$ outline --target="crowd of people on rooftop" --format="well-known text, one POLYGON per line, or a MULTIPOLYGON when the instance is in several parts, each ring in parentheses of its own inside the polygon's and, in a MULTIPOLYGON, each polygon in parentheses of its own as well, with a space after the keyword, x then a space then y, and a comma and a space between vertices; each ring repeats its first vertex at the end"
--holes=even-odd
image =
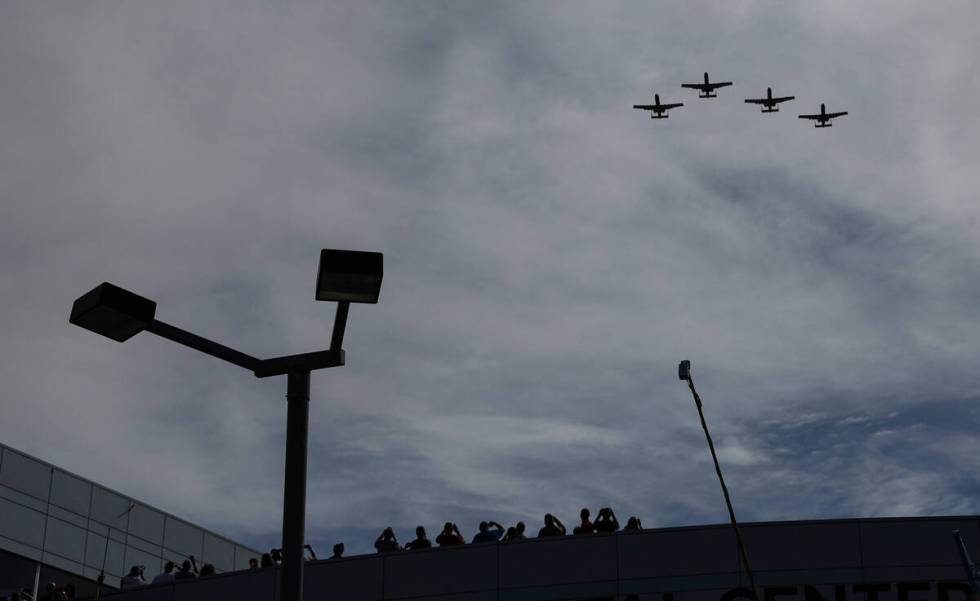
MULTIPOLYGON (((466 541, 455 522, 446 522, 433 543, 428 537, 425 527, 420 525, 415 530, 415 538, 403 545, 399 543, 392 527, 386 527, 373 543, 377 553, 388 553, 465 545, 466 541)), ((204 563, 199 570, 194 555, 178 564, 173 561, 167 561, 162 572, 148 581, 145 573, 145 566, 137 565, 131 566, 129 573, 120 580, 120 588, 124 589, 151 584, 170 583, 181 580, 216 575, 215 565, 204 563)), ((515 541, 527 539, 525 522, 521 521, 508 528, 493 520, 479 522, 478 530, 471 539, 471 544, 515 541)), ((580 523, 572 529, 572 535, 587 535, 620 531, 620 524, 611 508, 602 507, 593 522, 588 508, 583 508, 580 513, 580 523)), ((537 538, 557 537, 567 535, 566 526, 554 515, 546 513, 543 519, 543 526, 538 530, 537 538)), ((272 549, 259 558, 249 558, 249 570, 280 566, 283 561, 282 549, 272 549)), ((69 601, 75 598, 74 586, 57 587, 54 583, 49 583, 46 592, 40 599, 46 601, 69 601)), ((623 531, 642 530, 641 520, 634 516, 628 519, 623 531)), ((334 544, 331 559, 342 558, 345 550, 344 543, 334 544)), ((304 557, 308 561, 318 559, 315 552, 309 544, 303 546, 309 555, 304 557)), ((19 599, 30 599, 29 595, 19 599)))
MULTIPOLYGON (((423 525, 416 528, 416 538, 400 546, 393 529, 389 527, 385 528, 374 542, 374 547, 378 553, 388 553, 433 548, 433 543, 428 537, 423 525)), ((471 538, 471 544, 521 540, 528 538, 525 533, 526 527, 522 521, 506 529, 500 524, 491 520, 480 522, 477 533, 471 538)), ((600 509, 594 523, 591 519, 591 514, 588 508, 583 508, 580 513, 580 524, 572 530, 573 535, 588 535, 598 533, 610 533, 620 530, 620 524, 611 508, 605 507, 600 509)), ((457 546, 467 544, 464 537, 455 523, 446 521, 442 530, 435 540, 435 544, 441 547, 457 546)), ((560 536, 568 534, 565 525, 554 515, 547 513, 537 534, 537 538, 560 536)), ((642 530, 641 520, 634 516, 629 518, 623 530, 642 530)), ((333 558, 341 557, 343 552, 343 544, 339 543, 340 554, 335 546, 333 558)))

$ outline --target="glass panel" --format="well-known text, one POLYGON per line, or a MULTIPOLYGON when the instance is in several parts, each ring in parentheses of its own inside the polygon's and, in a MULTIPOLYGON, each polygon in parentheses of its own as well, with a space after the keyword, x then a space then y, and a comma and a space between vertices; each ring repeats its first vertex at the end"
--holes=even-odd
POLYGON ((14 502, 34 509, 41 512, 45 512, 47 508, 47 503, 29 495, 13 489, 6 486, 0 485, 0 497, 7 499, 14 502))
MULTIPOLYGON (((80 574, 84 573, 82 564, 77 563, 45 551, 43 555, 42 563, 48 566, 52 566, 71 573, 80 574)), ((41 586, 47 583, 42 582, 41 586)))
POLYGON ((56 469, 52 474, 51 493, 51 503, 72 511, 83 516, 88 516, 92 491, 92 487, 90 483, 56 469))
POLYGON ((90 519, 88 522, 88 530, 104 537, 108 535, 109 528, 95 521, 90 519))
POLYGON ((51 478, 51 468, 41 463, 20 454, 9 449, 5 449, 0 466, 0 482, 42 500, 48 500, 51 478))
POLYGON ((55 517, 67 522, 71 523, 84 529, 87 529, 88 521, 87 519, 74 513, 52 505, 48 507, 47 515, 55 517))
POLYGON ((93 489, 90 517, 102 523, 125 531, 128 523, 129 511, 133 504, 129 499, 103 488, 96 486, 93 489))
POLYGON ((2 536, 0 536, 0 548, 4 549, 23 557, 33 559, 40 561, 42 553, 42 549, 29 546, 24 544, 2 536))
POLYGON ((204 538, 203 562, 211 563, 216 567, 218 571, 230 571, 234 570, 234 545, 228 541, 222 539, 206 532, 204 538))
POLYGON ((161 572, 162 564, 160 557, 129 546, 126 550, 124 567, 127 575, 132 566, 139 565, 144 566, 144 577, 149 582, 154 577, 161 572))
POLYGON ((196 557, 202 557, 203 531, 192 526, 184 522, 167 516, 165 530, 164 546, 168 549, 175 552, 183 557, 186 557, 192 554, 196 557))
POLYGON ((160 544, 151 543, 131 534, 126 537, 126 544, 127 546, 136 548, 148 553, 159 555, 162 550, 160 544))
POLYGON ((42 548, 45 516, 41 513, 0 498, 0 535, 37 548, 42 548))
POLYGON ((106 546, 106 538, 95 534, 89 533, 86 546, 85 564, 98 570, 101 570, 104 560, 106 573, 121 576, 123 570, 125 547, 123 544, 111 540, 107 551, 106 546))
POLYGON ((164 514, 137 503, 131 512, 128 533, 134 535, 157 545, 163 544, 164 514))
POLYGON ((81 528, 55 518, 49 517, 47 521, 44 548, 45 552, 50 552, 79 563, 83 562, 85 555, 86 531, 81 528))

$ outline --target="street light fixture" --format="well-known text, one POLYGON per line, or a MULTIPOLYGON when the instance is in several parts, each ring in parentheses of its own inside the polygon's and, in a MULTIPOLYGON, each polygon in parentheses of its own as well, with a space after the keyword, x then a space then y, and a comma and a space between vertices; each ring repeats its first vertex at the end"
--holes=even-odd
POLYGON ((383 253, 328 249, 321 250, 316 286, 316 299, 338 302, 329 350, 265 359, 259 359, 155 319, 156 302, 106 282, 75 300, 68 322, 122 343, 144 330, 247 369, 259 378, 281 375, 287 375, 287 421, 282 540, 283 558, 279 601, 302 601, 303 580, 306 480, 307 474, 310 371, 344 365, 345 355, 342 346, 350 302, 377 303, 383 274, 383 253))

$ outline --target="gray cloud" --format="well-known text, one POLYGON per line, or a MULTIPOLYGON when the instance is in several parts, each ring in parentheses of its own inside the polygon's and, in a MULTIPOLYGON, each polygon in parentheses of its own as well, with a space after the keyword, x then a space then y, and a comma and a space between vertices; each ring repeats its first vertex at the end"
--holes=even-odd
POLYGON ((388 263, 380 305, 353 307, 347 340, 349 366, 313 377, 309 534, 320 548, 344 537, 352 552, 368 550, 374 532, 391 523, 405 538, 415 525, 455 520, 467 531, 485 517, 536 524, 546 510, 572 519, 580 506, 610 505, 653 526, 726 520, 693 406, 675 374, 677 360, 691 357, 739 514, 745 519, 975 512, 974 446, 977 336, 973 307, 977 292, 976 127, 976 6, 958 1, 937 12, 912 2, 650 6, 637 3, 309 5, 298 3, 43 6, 25 1, 0 8, 0 293, 2 322, 0 436, 12 445, 262 548, 277 544, 285 414, 282 382, 262 380, 144 335, 120 346, 65 325, 70 301, 100 281, 113 281, 159 301, 159 317, 259 356, 305 351, 325 346, 333 309, 311 301, 317 248, 329 246, 382 250, 388 263), (686 104, 667 121, 653 124, 628 107, 654 93, 686 104), (715 101, 701 101, 678 86, 705 72, 736 81, 715 101), (798 97, 779 114, 761 116, 740 101, 769 87, 798 97), (816 131, 794 117, 823 103, 852 112, 834 129, 816 131))

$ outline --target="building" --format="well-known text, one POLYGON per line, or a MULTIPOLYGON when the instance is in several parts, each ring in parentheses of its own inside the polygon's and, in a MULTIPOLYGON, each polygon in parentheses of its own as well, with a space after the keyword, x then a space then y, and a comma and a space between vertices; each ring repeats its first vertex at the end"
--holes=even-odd
POLYGON ((0 599, 24 587, 31 589, 50 581, 74 584, 80 594, 94 591, 96 578, 104 566, 107 586, 114 588, 131 565, 144 565, 150 578, 160 572, 162 564, 168 560, 181 561, 193 554, 199 563, 210 562, 222 573, 248 567, 248 558, 260 556, 258 552, 172 515, 6 446, 0 444, 0 599))
MULTIPOLYGON (((741 568, 733 530, 728 524, 660 529, 496 543, 309 562, 305 571, 305 600, 310 601, 568 601, 577 600, 642 601, 736 601, 746 598, 747 577, 741 568)), ((744 524, 742 530, 762 601, 968 601, 965 575, 951 531, 957 528, 974 554, 980 556, 980 519, 974 517, 849 519, 744 524)), ((276 567, 118 592, 106 598, 112 601, 201 601, 223 599, 242 601, 277 601, 276 567)))
MULTIPOLYGON (((747 598, 747 581, 730 524, 721 524, 515 541, 307 562, 305 572, 306 601, 736 601, 747 598)), ((158 510, 3 446, 0 462, 0 596, 8 582, 64 581, 69 577, 85 584, 80 596, 91 593, 103 559, 113 585, 128 565, 143 564, 153 574, 165 559, 179 559, 191 554, 215 564, 223 573, 209 577, 111 592, 103 596, 109 601, 278 601, 278 567, 247 570, 248 559, 258 553, 158 510)), ((746 523, 741 528, 762 601, 967 601, 969 588, 952 531, 959 530, 969 550, 980 560, 980 516, 850 519, 746 523)))

